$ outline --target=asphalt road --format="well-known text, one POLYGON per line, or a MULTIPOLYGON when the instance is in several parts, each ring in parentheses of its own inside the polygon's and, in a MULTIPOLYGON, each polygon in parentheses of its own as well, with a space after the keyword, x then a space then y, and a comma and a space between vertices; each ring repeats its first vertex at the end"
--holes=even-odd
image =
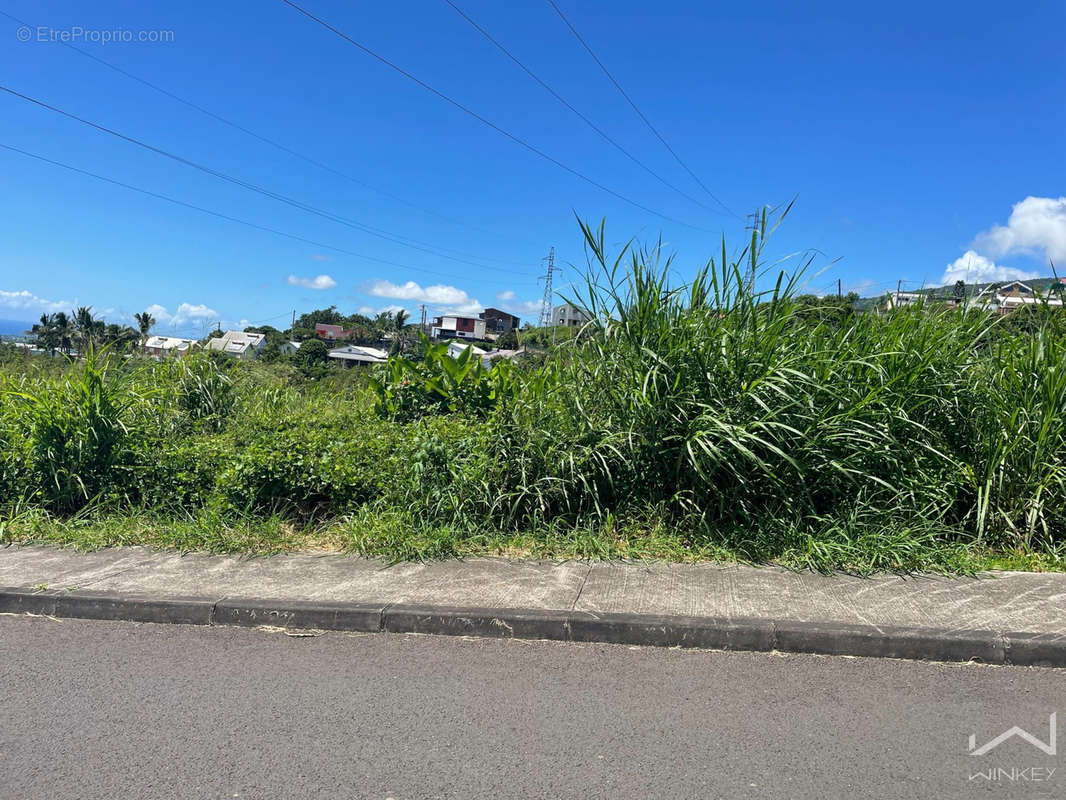
POLYGON ((967 754, 970 733, 979 747, 1016 724, 1047 743, 1049 714, 1057 709, 1066 728, 1066 672, 1047 669, 938 664, 828 657, 669 650, 621 646, 335 633, 299 638, 271 631, 0 616, 0 798, 379 798, 744 798, 941 798, 1066 796, 1066 752, 1051 756, 1016 736, 979 758, 967 754), (996 781, 969 776, 992 769, 996 781))

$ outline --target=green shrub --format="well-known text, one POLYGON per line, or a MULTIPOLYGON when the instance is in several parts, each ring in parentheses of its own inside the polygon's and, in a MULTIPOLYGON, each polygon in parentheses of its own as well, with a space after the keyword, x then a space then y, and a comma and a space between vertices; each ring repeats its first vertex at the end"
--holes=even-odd
POLYGON ((108 488, 112 469, 120 459, 123 447, 129 437, 133 406, 145 399, 136 387, 136 374, 120 369, 105 350, 99 352, 90 347, 82 364, 58 381, 41 381, 36 387, 24 386, 6 393, 18 404, 24 419, 29 446, 28 459, 35 490, 48 506, 61 510, 74 510, 108 488))
POLYGON ((420 362, 394 355, 377 375, 369 378, 369 384, 377 395, 377 411, 381 416, 398 421, 408 421, 436 413, 464 413, 481 419, 513 394, 515 389, 511 363, 504 360, 497 361, 489 368, 485 368, 480 358, 468 347, 457 357, 448 356, 446 342, 432 343, 423 337, 423 357, 420 362))

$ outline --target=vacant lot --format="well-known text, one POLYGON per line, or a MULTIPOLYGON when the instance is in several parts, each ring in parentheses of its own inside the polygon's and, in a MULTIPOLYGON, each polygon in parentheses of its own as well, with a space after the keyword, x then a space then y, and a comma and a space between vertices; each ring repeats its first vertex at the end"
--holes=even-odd
POLYGON ((488 368, 423 346, 373 373, 329 371, 311 377, 290 366, 240 363, 200 356, 168 363, 95 355, 75 364, 46 359, 10 359, 0 375, 0 540, 50 539, 87 546, 141 542, 184 548, 258 552, 298 547, 342 548, 400 558, 443 557, 475 552, 687 559, 734 557, 827 569, 974 569, 992 565, 1061 569, 1066 538, 1066 324, 1060 310, 1037 306, 1006 317, 927 305, 879 315, 803 296, 784 276, 769 291, 750 291, 747 270, 761 271, 757 250, 740 261, 718 257, 691 283, 674 290, 665 282, 669 264, 632 250, 611 262, 602 249, 602 232, 586 229, 593 269, 584 303, 595 320, 579 335, 528 361, 488 368))

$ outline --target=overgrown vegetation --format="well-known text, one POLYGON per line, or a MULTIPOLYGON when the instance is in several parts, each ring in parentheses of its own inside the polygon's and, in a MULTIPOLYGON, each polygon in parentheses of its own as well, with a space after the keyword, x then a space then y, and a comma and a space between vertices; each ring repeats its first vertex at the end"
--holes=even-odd
POLYGON ((740 254, 730 256, 725 247, 684 287, 669 284, 670 261, 656 248, 607 254, 603 228, 583 227, 591 267, 588 288, 572 300, 593 319, 542 358, 487 368, 475 357, 449 358, 442 345, 422 345, 422 357, 394 358, 370 377, 357 370, 310 378, 293 364, 262 365, 197 357, 177 362, 123 361, 95 351, 64 368, 46 360, 10 359, 0 369, 0 443, 1 541, 45 539, 89 546, 136 542, 247 553, 322 546, 403 559, 484 553, 677 559, 735 558, 819 569, 968 570, 997 566, 1061 569, 1066 561, 1066 367, 1066 324, 1061 311, 1045 306, 1027 310, 1024 320, 915 304, 888 314, 856 313, 851 303, 817 303, 801 295, 802 263, 789 276, 764 263, 766 219, 740 254))

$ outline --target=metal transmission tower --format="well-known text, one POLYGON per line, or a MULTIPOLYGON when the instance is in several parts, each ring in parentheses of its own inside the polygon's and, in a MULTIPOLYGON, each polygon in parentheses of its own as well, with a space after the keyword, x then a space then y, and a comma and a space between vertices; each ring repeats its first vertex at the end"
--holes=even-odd
POLYGON ((554 265, 554 247, 551 247, 548 256, 542 260, 546 265, 546 273, 538 279, 538 281, 543 280, 545 284, 540 320, 540 326, 545 327, 552 324, 553 278, 553 272, 562 272, 562 269, 554 265))

